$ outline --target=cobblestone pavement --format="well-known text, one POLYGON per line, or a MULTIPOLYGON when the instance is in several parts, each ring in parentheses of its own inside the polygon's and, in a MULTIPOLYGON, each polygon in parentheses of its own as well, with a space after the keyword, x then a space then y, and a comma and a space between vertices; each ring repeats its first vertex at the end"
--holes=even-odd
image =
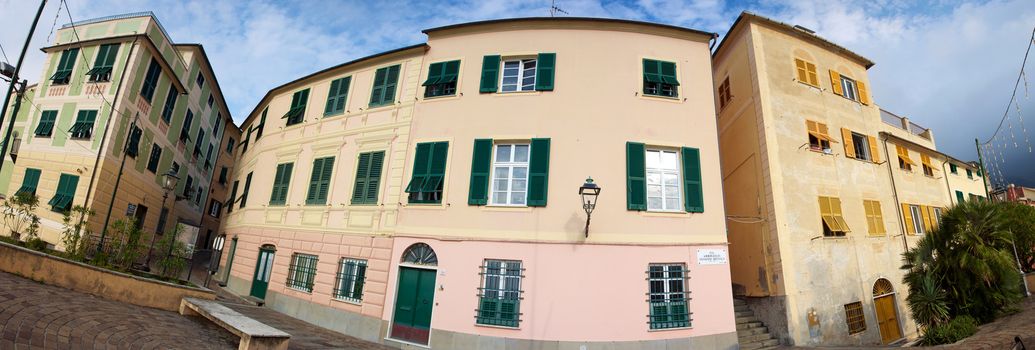
POLYGON ((6 273, 0 273, 0 349, 236 349, 239 338, 204 319, 181 316, 177 313, 116 302, 81 293, 43 284, 6 273))
POLYGON ((223 302, 224 305, 258 321, 291 334, 289 349, 339 349, 362 350, 394 350, 394 348, 361 340, 308 323, 264 307, 239 304, 227 302, 223 302))

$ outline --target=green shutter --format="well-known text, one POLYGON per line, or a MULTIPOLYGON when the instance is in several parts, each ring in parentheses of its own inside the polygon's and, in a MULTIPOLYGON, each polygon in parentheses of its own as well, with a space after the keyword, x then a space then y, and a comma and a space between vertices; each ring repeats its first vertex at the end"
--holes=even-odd
POLYGON ((17 192, 16 190, 16 195, 23 193, 28 193, 32 195, 36 194, 38 183, 41 172, 41 170, 37 169, 30 168, 26 168, 23 181, 21 186, 17 192))
POLYGON ((411 180, 404 191, 407 193, 416 193, 421 191, 421 189, 429 174, 430 156, 433 143, 419 143, 416 148, 414 160, 414 165, 411 180))
POLYGON ((331 176, 333 171, 334 157, 326 157, 314 160, 306 201, 307 205, 321 205, 326 204, 329 192, 329 187, 331 176))
POLYGON ((550 149, 550 138, 533 138, 531 142, 527 199, 527 206, 540 207, 546 206, 547 202, 550 149))
POLYGON ((453 61, 445 62, 441 79, 438 83, 448 83, 457 81, 459 72, 460 60, 455 60, 453 61))
POLYGON ((52 208, 53 211, 62 212, 68 211, 74 198, 75 193, 79 178, 78 176, 66 174, 61 174, 55 195, 48 203, 52 208))
POLYGON ((489 175, 490 173, 493 143, 492 139, 477 139, 474 141, 468 205, 486 205, 488 197, 489 175))
POLYGON ((645 157, 645 145, 641 143, 627 142, 627 210, 633 210, 642 211, 647 209, 646 202, 645 157))
POLYGON ((679 86, 680 85, 676 77, 676 67, 674 62, 659 62, 660 76, 663 83, 675 86, 679 86))
POLYGON ((352 204, 377 204, 378 192, 380 181, 381 169, 383 165, 384 151, 370 152, 360 154, 357 168, 357 172, 352 201, 352 204))
POLYGON ((540 91, 552 91, 554 88, 555 63, 556 53, 538 53, 535 90, 540 91))
POLYGON ((965 202, 965 197, 963 192, 958 190, 956 192, 955 190, 957 200, 957 204, 961 204, 965 202))
POLYGON ((334 159, 333 157, 325 158, 320 176, 320 182, 318 192, 318 200, 322 203, 326 203, 329 197, 329 187, 333 171, 334 159))
POLYGON ((396 89, 400 71, 400 65, 380 68, 375 73, 374 85, 372 89, 369 107, 376 107, 388 105, 394 103, 396 89))
POLYGON ((655 60, 643 59, 643 68, 644 82, 655 83, 662 83, 661 75, 660 62, 655 60))
POLYGON ((57 111, 43 111, 41 114, 41 118, 39 123, 37 127, 34 131, 35 135, 40 136, 52 136, 54 126, 56 122, 57 111))
POLYGON ((498 89, 498 84, 500 64, 500 55, 487 55, 483 57, 482 71, 480 87, 479 91, 482 93, 495 93, 498 89))
MULTIPOLYGON (((260 118, 260 122, 259 123, 255 129, 256 133, 256 140, 260 139, 264 130, 264 126, 266 119, 268 111, 268 105, 263 111, 260 118)), ((217 121, 217 130, 218 128, 218 123, 221 121, 217 121)), ((214 133, 218 133, 215 130, 214 133)))
POLYGON ((342 78, 332 81, 325 107, 324 115, 331 115, 340 113, 344 111, 348 90, 350 86, 351 76, 342 78))
POLYGON ((286 197, 293 168, 293 163, 278 164, 271 195, 270 202, 271 205, 284 205, 286 202, 286 197))
MULTIPOLYGON (((246 204, 250 189, 251 179, 252 181, 253 173, 251 172, 247 174, 245 183, 240 199, 240 204, 239 208, 244 208, 246 204)), ((184 171, 187 167, 183 167, 184 171)))
POLYGON ((444 74, 445 62, 437 62, 439 63, 434 63, 429 66, 428 74, 428 78, 422 84, 422 86, 426 86, 438 84, 442 79, 444 74))
POLYGON ((690 212, 699 213, 703 212, 703 190, 701 174, 700 153, 698 149, 694 148, 683 147, 682 150, 684 191, 685 195, 685 211, 690 212))
POLYGON ((956 174, 958 172, 957 167, 955 164, 950 164, 950 170, 952 174, 956 174))
POLYGON ((448 152, 448 142, 437 142, 432 145, 430 157, 430 163, 428 173, 428 177, 421 191, 422 192, 434 193, 439 191, 439 187, 443 180, 445 171, 448 152))
POLYGON ((140 143, 140 138, 142 134, 142 130, 138 127, 134 126, 130 133, 130 136, 127 145, 127 150, 126 148, 127 155, 134 157, 138 156, 140 143))

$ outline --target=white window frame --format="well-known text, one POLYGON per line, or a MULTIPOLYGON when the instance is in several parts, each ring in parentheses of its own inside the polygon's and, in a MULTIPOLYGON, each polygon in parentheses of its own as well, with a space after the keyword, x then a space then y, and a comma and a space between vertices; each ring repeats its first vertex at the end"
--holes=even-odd
POLYGON ((648 211, 663 212, 683 212, 682 177, 680 163, 680 152, 676 150, 657 148, 647 148, 645 151, 645 159, 649 159, 652 152, 659 153, 663 156, 665 153, 674 154, 676 158, 676 165, 675 169, 653 168, 649 167, 649 162, 645 162, 647 195, 646 199, 647 201, 648 211), (676 202, 676 206, 672 208, 666 207, 666 203, 668 199, 674 199, 665 195, 665 190, 664 177, 667 175, 674 175, 676 179, 676 194, 674 198, 676 202), (651 196, 650 186, 661 186, 660 196, 661 204, 660 208, 651 206, 651 198, 660 198, 657 196, 651 196), (657 174, 661 179, 661 183, 653 184, 650 180, 652 174, 657 174))
POLYGON ((916 205, 909 205, 910 210, 910 214, 912 218, 914 229, 912 233, 922 235, 926 233, 924 227, 924 223, 920 207, 916 205))
POLYGON ((867 136, 859 133, 851 132, 852 141, 855 148, 856 159, 869 161, 872 160, 872 156, 870 153, 870 149, 869 140, 867 136))
POLYGON ((514 58, 512 59, 505 60, 500 63, 500 79, 499 84, 501 93, 523 92, 534 91, 537 80, 537 74, 536 74, 538 66, 537 58, 514 58), (514 63, 518 64, 518 70, 516 76, 506 74, 506 68, 508 63, 514 63), (517 83, 513 85, 504 83, 504 80, 509 77, 517 77, 517 83), (529 76, 533 77, 531 85, 526 88, 522 82, 529 76), (525 67, 529 62, 533 65, 530 69, 525 67), (508 86, 513 86, 513 90, 508 90, 508 86), (525 72, 530 70, 530 75, 525 72))
MULTIPOLYGON (((690 311, 689 284, 686 282, 690 272, 686 263, 650 263, 648 266, 647 276, 648 284, 647 302, 649 306, 656 302, 670 303, 679 300, 686 302, 687 312, 687 321, 688 325, 692 324, 690 316, 693 313, 690 311), (682 291, 672 291, 672 282, 677 282, 681 287, 682 291), (654 282, 661 282, 662 286, 660 291, 653 290, 654 282), (679 266, 678 272, 682 277, 672 277, 672 274, 677 272, 673 268, 679 266), (655 277, 651 275, 655 273, 660 273, 660 277, 655 277), (661 269, 656 271, 651 268, 660 267, 661 269), (655 296, 662 298, 656 301, 655 296)), ((660 327, 652 330, 659 330, 685 328, 687 327, 660 327)))
POLYGON ((222 208, 222 202, 213 200, 211 206, 210 206, 208 215, 214 217, 218 218, 222 208))
POLYGON ((362 289, 360 292, 360 298, 349 297, 339 293, 343 291, 353 291, 358 280, 358 271, 361 265, 365 270, 368 265, 368 261, 363 259, 343 258, 339 262, 339 274, 337 277, 334 294, 336 299, 358 303, 362 302, 362 289), (345 271, 348 262, 353 262, 353 271, 345 271), (346 280, 340 277, 348 275, 353 278, 346 280))
POLYGON ((857 84, 853 79, 840 75, 842 92, 844 97, 854 101, 859 101, 858 95, 857 84))
POLYGON ((527 206, 529 161, 531 156, 531 143, 524 143, 517 142, 513 143, 502 143, 493 145, 493 160, 491 169, 490 190, 490 199, 491 205, 498 206, 512 206, 523 207, 527 206), (496 188, 496 176, 498 168, 508 168, 507 186, 505 191, 498 191, 496 188), (517 146, 525 146, 527 149, 526 161, 522 162, 514 161, 517 146), (506 161, 500 161, 497 157, 500 147, 510 147, 510 158, 506 161), (525 186, 523 191, 513 191, 515 180, 524 180, 525 186), (514 174, 515 168, 525 168, 525 176, 520 179, 515 179, 514 174), (522 203, 516 203, 512 200, 515 192, 522 192, 525 194, 521 197, 522 203), (506 201, 501 203, 496 201, 496 193, 506 193, 506 201))
POLYGON ((486 293, 485 297, 492 297, 498 299, 519 299, 522 291, 521 285, 523 274, 522 262, 518 260, 487 259, 484 262, 483 272, 484 276, 482 284, 483 293, 486 293), (489 269, 490 263, 499 263, 499 267, 495 273, 490 273, 489 269), (507 280, 516 280, 515 285, 515 289, 507 289, 507 280), (517 265, 518 275, 507 274, 508 271, 514 269, 511 265, 517 265), (490 296, 486 294, 491 288, 493 293, 499 293, 498 295, 490 296), (496 278, 494 286, 490 286, 490 279, 496 278))

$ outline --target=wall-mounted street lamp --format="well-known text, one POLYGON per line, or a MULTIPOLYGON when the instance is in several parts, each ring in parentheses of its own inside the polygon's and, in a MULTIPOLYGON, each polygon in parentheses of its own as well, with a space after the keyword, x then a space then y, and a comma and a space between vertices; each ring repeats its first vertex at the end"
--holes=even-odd
POLYGON ((588 238, 588 231, 592 212, 595 208, 596 202, 601 189, 598 185, 594 183, 592 178, 588 177, 583 185, 579 189, 579 195, 580 193, 583 208, 587 215, 587 219, 585 229, 585 234, 588 238))
MULTIPOLYGON (((163 200, 161 209, 165 210, 165 204, 168 198, 169 192, 175 191, 179 178, 171 169, 168 173, 162 175, 163 200)), ((164 233, 155 231, 152 235, 152 239, 148 253, 148 257, 145 264, 148 271, 150 271, 150 264, 156 237, 156 235, 164 233)), ((172 214, 171 209, 165 218, 168 222, 168 216, 172 214)))

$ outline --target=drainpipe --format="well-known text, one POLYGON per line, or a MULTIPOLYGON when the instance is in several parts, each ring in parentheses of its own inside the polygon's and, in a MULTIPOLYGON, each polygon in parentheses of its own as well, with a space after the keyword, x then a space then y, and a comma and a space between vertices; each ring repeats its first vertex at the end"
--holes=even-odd
MULTIPOLYGON (((100 143, 88 186, 84 202, 84 206, 89 206, 91 191, 95 181, 99 165, 107 139, 108 132, 113 118, 116 112, 116 108, 115 104, 110 104, 111 108, 100 143)), ((132 58, 136 48, 138 37, 134 40, 122 70, 122 75, 120 78, 119 85, 112 100, 117 102, 121 93, 122 88, 125 84, 125 79, 128 74, 128 66, 129 62, 132 58)), ((83 222, 85 215, 80 216, 79 227, 82 227, 83 222)), ((107 230, 105 226, 102 230, 107 230)))
POLYGON ((946 169, 946 164, 948 164, 948 159, 946 159, 946 160, 942 162, 942 172, 945 179, 946 187, 948 192, 947 192, 950 198, 950 203, 953 203, 954 199, 953 192, 950 185, 948 180, 949 174, 949 173, 946 169))
MULTIPOLYGON (((899 214, 900 227, 902 231, 902 240, 904 251, 908 251, 908 245, 906 228, 902 218, 904 218, 904 214, 902 211, 901 205, 897 191, 897 186, 896 186, 891 163, 890 156, 887 157, 888 170, 889 178, 891 179, 892 187, 896 210, 899 214)), ((887 143, 888 134, 884 132, 881 132, 882 136, 882 141, 887 155, 891 155, 890 154, 887 143)))

